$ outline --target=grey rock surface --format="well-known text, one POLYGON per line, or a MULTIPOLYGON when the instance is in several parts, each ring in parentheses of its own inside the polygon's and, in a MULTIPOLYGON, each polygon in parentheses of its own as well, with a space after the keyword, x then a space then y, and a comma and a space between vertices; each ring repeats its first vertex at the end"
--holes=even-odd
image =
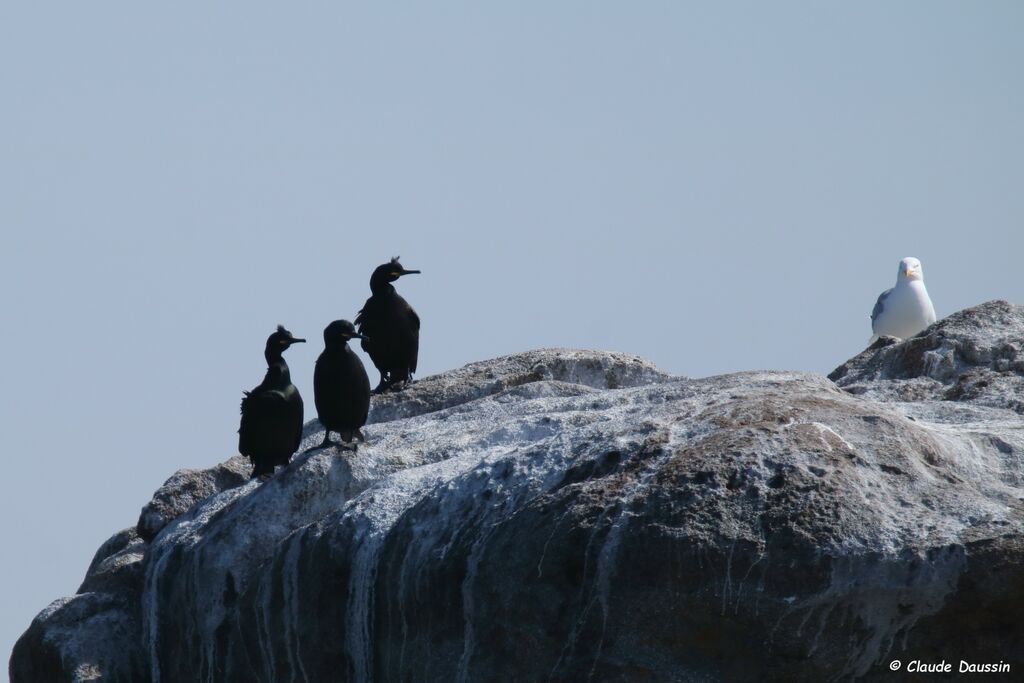
MULTIPOLYGON (((12 680, 200 681, 520 681, 887 680, 889 659, 1008 661, 1024 671, 1022 528, 1024 493, 1024 423, 1019 410, 1024 308, 996 301, 959 313, 900 343, 879 342, 826 377, 799 372, 751 372, 694 380, 670 377, 635 356, 547 349, 469 365, 375 399, 365 445, 355 454, 329 449, 303 452, 265 484, 247 481, 245 464, 230 460, 221 472, 178 473, 159 492, 135 532, 122 532, 103 544, 78 595, 54 603, 37 618, 15 648, 10 666, 12 680)), ((315 421, 307 425, 306 448, 322 439, 315 421)))
POLYGON ((241 485, 249 479, 251 465, 247 457, 238 455, 212 468, 201 470, 187 469, 178 471, 157 490, 150 501, 142 509, 137 525, 138 535, 146 541, 150 541, 170 522, 191 508, 197 503, 221 491, 241 485))
POLYGON ((141 625, 137 601, 138 595, 129 585, 139 583, 132 580, 124 589, 110 592, 86 592, 54 601, 36 617, 14 647, 9 666, 10 681, 54 682, 67 681, 148 681, 148 672, 144 652, 138 645, 141 625))
POLYGON ((901 342, 891 337, 884 337, 860 354, 834 370, 828 377, 848 391, 880 399, 898 401, 947 400, 1013 410, 1024 415, 1024 335, 1024 308, 1001 301, 992 302, 960 311, 938 322, 916 336, 901 342))

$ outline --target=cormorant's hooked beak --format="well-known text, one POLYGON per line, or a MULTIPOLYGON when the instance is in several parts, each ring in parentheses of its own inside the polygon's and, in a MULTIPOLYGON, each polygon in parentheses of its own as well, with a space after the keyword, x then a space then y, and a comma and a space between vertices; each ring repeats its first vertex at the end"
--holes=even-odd
POLYGON ((356 332, 352 332, 347 334, 347 339, 358 338, 365 341, 369 341, 371 339, 367 336, 356 332))
POLYGON ((401 276, 412 274, 419 274, 422 272, 419 270, 408 270, 404 269, 399 272, 400 277, 401 276))
POLYGON ((298 338, 293 338, 289 340, 289 345, 296 343, 306 343, 306 339, 298 338))

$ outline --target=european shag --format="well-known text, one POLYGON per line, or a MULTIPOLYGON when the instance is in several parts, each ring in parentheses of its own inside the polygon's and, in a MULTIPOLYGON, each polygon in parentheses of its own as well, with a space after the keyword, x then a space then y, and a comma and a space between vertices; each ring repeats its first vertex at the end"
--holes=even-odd
POLYGON ((325 348, 316 361, 314 376, 314 397, 319 420, 326 430, 321 448, 332 444, 329 437, 332 431, 338 432, 343 442, 351 444, 351 450, 356 451, 354 440, 366 441, 360 429, 367 421, 370 402, 370 383, 362 361, 348 345, 348 341, 354 338, 367 339, 357 332, 354 325, 346 320, 338 320, 329 324, 324 331, 325 348))
POLYGON ((266 343, 265 356, 268 367, 266 374, 260 385, 246 393, 241 403, 241 421, 239 431, 239 452, 249 457, 253 464, 253 477, 268 478, 273 472, 276 465, 286 465, 301 443, 303 420, 303 402, 298 390, 291 382, 289 368, 281 354, 293 344, 306 341, 295 337, 280 324, 274 333, 270 335, 266 343))
POLYGON ((868 343, 873 343, 880 335, 889 335, 903 339, 911 337, 922 331, 936 321, 934 308, 924 284, 922 264, 918 259, 913 257, 906 257, 899 262, 896 285, 879 296, 871 315, 873 335, 868 343))
POLYGON ((375 269, 370 280, 371 295, 354 320, 360 332, 370 338, 361 341, 362 349, 368 354, 381 375, 380 383, 374 390, 375 394, 410 383, 417 366, 420 319, 411 306, 396 291, 392 283, 403 275, 418 274, 420 270, 410 270, 403 268, 397 257, 375 269))

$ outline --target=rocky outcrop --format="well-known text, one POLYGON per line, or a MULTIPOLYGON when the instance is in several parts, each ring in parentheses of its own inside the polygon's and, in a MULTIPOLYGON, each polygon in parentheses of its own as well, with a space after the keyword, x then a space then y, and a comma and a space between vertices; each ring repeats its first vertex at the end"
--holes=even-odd
POLYGON ((200 502, 219 492, 242 485, 249 480, 252 466, 247 457, 237 455, 224 463, 205 470, 184 469, 176 473, 157 490, 150 501, 142 509, 136 528, 139 536, 146 541, 151 541, 165 526, 200 502))
MULTIPOLYGON (((639 358, 598 352, 543 350, 475 364, 418 382, 403 392, 375 399, 366 443, 356 455, 330 449, 305 452, 263 485, 243 479, 237 461, 203 472, 180 471, 160 490, 135 529, 119 533, 100 549, 77 596, 55 602, 36 618, 11 655, 11 680, 205 681, 756 680, 885 679, 890 659, 1004 661, 1024 671, 1021 627, 1024 424, 1020 411, 1024 308, 993 302, 956 314, 903 343, 883 339, 827 377, 798 372, 752 372, 695 380, 667 376, 639 358)), ((317 444, 323 434, 315 421, 307 425, 305 446, 317 444)))
POLYGON ((959 311, 912 338, 902 342, 892 337, 879 338, 873 345, 832 372, 828 377, 851 393, 889 401, 955 401, 1008 409, 1024 415, 1024 344, 1022 308, 1003 301, 994 301, 984 305, 959 311))

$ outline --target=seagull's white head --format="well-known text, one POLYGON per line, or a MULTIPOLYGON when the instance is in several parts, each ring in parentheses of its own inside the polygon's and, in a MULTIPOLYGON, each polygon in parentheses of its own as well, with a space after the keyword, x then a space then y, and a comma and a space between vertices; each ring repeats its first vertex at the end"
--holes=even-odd
POLYGON ((921 263, 916 257, 906 257, 900 261, 897 279, 897 283, 908 281, 923 281, 923 271, 921 263))

